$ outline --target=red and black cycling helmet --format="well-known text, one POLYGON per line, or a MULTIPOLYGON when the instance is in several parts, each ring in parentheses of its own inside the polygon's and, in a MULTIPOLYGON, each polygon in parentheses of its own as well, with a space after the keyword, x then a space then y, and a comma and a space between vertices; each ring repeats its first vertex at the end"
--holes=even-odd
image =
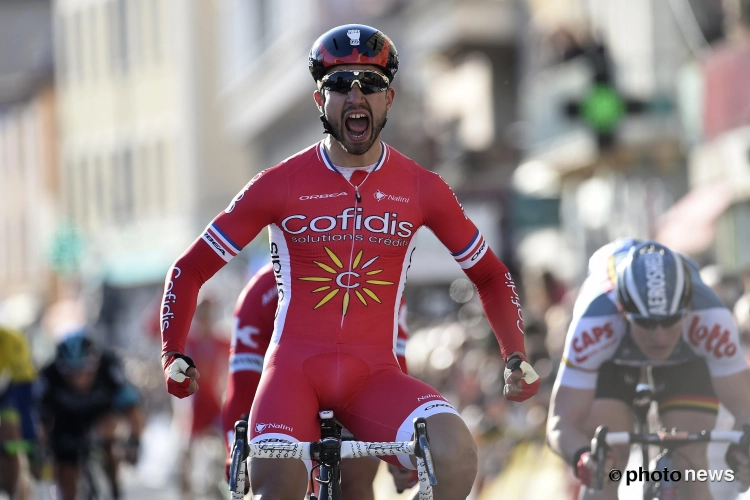
POLYGON ((317 39, 310 50, 309 59, 309 70, 316 82, 320 80, 328 71, 330 67, 346 64, 362 64, 379 66, 392 83, 398 69, 399 63, 398 53, 393 43, 385 34, 374 28, 360 24, 350 24, 336 27, 326 32, 317 39))

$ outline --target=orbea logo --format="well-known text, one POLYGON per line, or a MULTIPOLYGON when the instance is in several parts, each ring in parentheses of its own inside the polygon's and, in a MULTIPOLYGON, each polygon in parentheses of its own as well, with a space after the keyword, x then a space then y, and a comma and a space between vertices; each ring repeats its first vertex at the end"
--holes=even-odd
POLYGON ((378 201, 380 201, 384 199, 388 199, 389 201, 393 201, 407 203, 409 202, 409 198, 405 197, 389 195, 383 192, 378 189, 374 194, 374 198, 378 201))
POLYGON ((352 29, 347 31, 347 36, 349 37, 350 41, 350 45, 354 46, 360 44, 360 30, 356 29, 352 29))
POLYGON ((316 195, 304 195, 299 197, 300 200, 321 199, 343 196, 347 195, 347 193, 345 192, 341 192, 339 193, 324 194, 316 195))
POLYGON ((271 423, 265 424, 257 423, 255 427, 257 433, 263 433, 267 429, 286 430, 284 431, 292 432, 293 428, 283 424, 271 423))
POLYGON ((647 296, 648 310, 650 314, 667 315, 667 300, 665 274, 663 256, 659 253, 654 252, 644 255, 645 266, 647 282, 647 296))

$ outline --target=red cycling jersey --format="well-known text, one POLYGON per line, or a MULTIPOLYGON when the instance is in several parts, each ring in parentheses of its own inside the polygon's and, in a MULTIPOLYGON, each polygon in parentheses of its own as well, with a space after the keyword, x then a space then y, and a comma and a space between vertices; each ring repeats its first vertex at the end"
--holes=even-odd
MULTIPOLYGON (((234 423, 250 411, 261 376, 264 356, 270 343, 273 331, 274 317, 278 301, 278 293, 272 265, 268 263, 250 279, 238 298, 233 315, 233 333, 229 358, 229 371, 226 397, 222 412, 222 418, 225 440, 228 450, 232 440, 234 423)), ((406 303, 402 297, 399 318, 396 356, 401 370, 408 375, 405 355, 405 349, 408 336, 406 324, 406 303)))
POLYGON ((414 235, 421 226, 430 227, 477 287, 486 314, 499 341, 505 360, 514 351, 524 352, 523 327, 520 304, 514 282, 505 265, 496 258, 471 220, 467 217, 449 186, 439 177, 383 143, 380 160, 356 189, 328 160, 322 142, 255 176, 199 238, 175 263, 166 280, 166 290, 162 306, 162 350, 184 352, 186 338, 200 286, 228 262, 265 227, 269 226, 271 257, 280 297, 272 346, 289 341, 309 341, 341 344, 394 346, 397 330, 399 305, 415 242, 414 235))
MULTIPOLYGON (((432 387, 402 373, 394 355, 400 303, 414 247, 416 231, 424 225, 433 231, 476 286, 486 315, 499 341, 505 361, 514 352, 524 352, 523 323, 516 287, 506 267, 498 260, 462 208, 448 184, 381 141, 382 152, 377 164, 348 176, 329 161, 322 142, 255 176, 185 253, 176 261, 166 280, 162 312, 162 350, 184 352, 185 340, 200 286, 256 236, 263 227, 269 226, 272 267, 279 295, 273 331, 250 418, 250 437, 253 442, 272 439, 311 441, 319 439, 318 409, 332 409, 340 422, 359 439, 366 441, 409 440, 414 417, 458 412, 432 387)), ((405 456, 396 458, 404 467, 414 468, 405 456)))

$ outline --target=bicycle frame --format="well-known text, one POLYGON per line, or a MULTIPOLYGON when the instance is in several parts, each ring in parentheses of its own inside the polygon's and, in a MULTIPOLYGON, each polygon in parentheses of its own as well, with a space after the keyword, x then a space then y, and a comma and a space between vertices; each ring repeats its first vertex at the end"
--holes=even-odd
MULTIPOLYGON (((656 470, 674 470, 673 451, 682 446, 700 442, 724 442, 739 443, 744 435, 743 431, 718 431, 682 432, 673 429, 668 432, 649 433, 647 418, 655 392, 651 365, 647 365, 646 373, 647 383, 639 383, 636 387, 636 395, 632 404, 636 419, 634 433, 624 432, 609 433, 606 426, 599 426, 592 441, 591 452, 599 464, 604 464, 608 446, 636 444, 640 445, 644 470, 650 470, 649 450, 651 446, 658 446, 661 452, 657 455, 656 470)), ((643 500, 651 500, 665 498, 675 498, 676 488, 670 479, 656 482, 643 481, 643 500)), ((599 467, 596 480, 597 489, 601 490, 604 485, 604 467, 599 467)))

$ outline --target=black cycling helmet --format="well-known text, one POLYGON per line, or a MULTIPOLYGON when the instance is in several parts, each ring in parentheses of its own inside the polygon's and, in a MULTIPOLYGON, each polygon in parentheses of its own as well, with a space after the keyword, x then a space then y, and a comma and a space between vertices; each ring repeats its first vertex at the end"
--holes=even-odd
POLYGON ((398 69, 399 63, 398 53, 392 41, 384 34, 375 28, 360 24, 350 24, 336 27, 321 35, 314 43, 309 54, 309 70, 315 81, 319 82, 332 66, 347 64, 355 64, 372 65, 380 67, 392 83, 398 69))
POLYGON ((80 330, 68 335, 57 345, 55 363, 62 372, 89 371, 95 369, 98 365, 100 357, 100 352, 93 340, 89 338, 84 330, 80 330))
POLYGON ((661 244, 651 241, 642 241, 633 246, 618 267, 616 288, 617 300, 620 306, 627 315, 639 318, 659 320, 683 314, 690 303, 693 293, 693 286, 690 267, 685 258, 661 244))

